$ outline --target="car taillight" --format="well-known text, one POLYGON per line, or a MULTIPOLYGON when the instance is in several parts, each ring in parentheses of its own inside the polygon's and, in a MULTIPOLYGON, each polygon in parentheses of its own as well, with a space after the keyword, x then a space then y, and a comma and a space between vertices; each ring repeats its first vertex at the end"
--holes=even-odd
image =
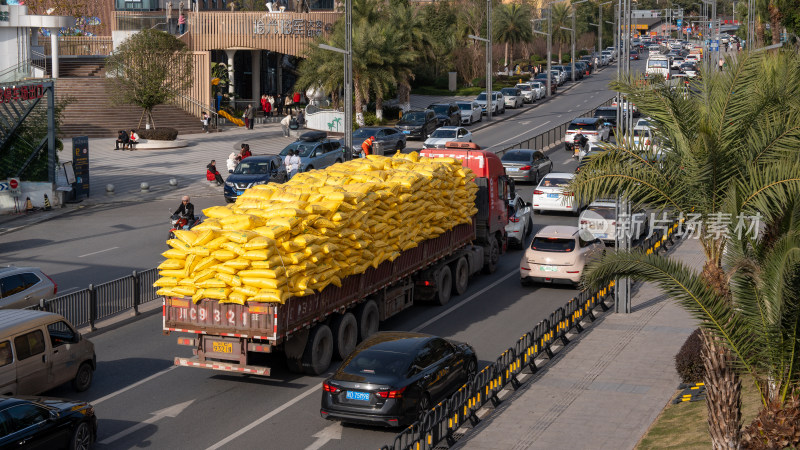
POLYGON ((616 226, 616 221, 612 221, 611 224, 611 226, 616 226))
POLYGON ((570 192, 563 192, 562 195, 565 196, 570 197, 574 196, 574 193, 570 192))
POLYGON ((580 273, 579 271, 568 271, 565 273, 569 274, 573 274, 580 273))
POLYGON ((535 195, 542 195, 544 192, 540 190, 534 190, 533 193, 535 195))
POLYGON ((56 282, 50 277, 46 274, 42 272, 42 274, 46 277, 53 283, 54 289, 53 295, 55 295, 57 294, 58 286, 56 282))
POLYGON ((519 170, 530 170, 531 168, 531 166, 529 165, 525 165, 527 166, 520 167, 519 170))
POLYGON ((530 270, 530 268, 529 267, 521 266, 520 268, 523 270, 530 270))
POLYGON ((589 224, 589 221, 585 220, 580 220, 580 224, 583 225, 589 224))
POLYGON ((388 398, 390 399, 401 398, 403 393, 406 389, 408 387, 406 387, 396 390, 383 391, 375 392, 377 396, 385 399, 388 398))
POLYGON ((513 217, 509 217, 509 221, 515 223, 519 222, 520 220, 519 218, 512 216, 513 217))
POLYGON ((324 382, 323 383, 322 387, 324 392, 328 392, 334 394, 341 392, 341 389, 337 387, 324 382))

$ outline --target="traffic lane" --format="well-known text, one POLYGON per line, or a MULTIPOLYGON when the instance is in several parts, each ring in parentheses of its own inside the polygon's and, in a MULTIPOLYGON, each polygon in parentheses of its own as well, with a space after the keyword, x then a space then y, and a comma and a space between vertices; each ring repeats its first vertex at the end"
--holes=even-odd
MULTIPOLYGON (((174 201, 101 205, 78 211, 58 220, 37 224, 0 236, 0 256, 7 262, 14 265, 39 267, 59 285, 59 294, 86 288, 89 283, 100 283, 131 274, 132 270, 150 269, 162 261, 160 254, 167 249, 165 242, 169 231, 169 217, 181 201, 177 193, 174 201)), ((221 194, 219 198, 192 198, 198 216, 203 208, 219 204, 223 201, 221 194)))

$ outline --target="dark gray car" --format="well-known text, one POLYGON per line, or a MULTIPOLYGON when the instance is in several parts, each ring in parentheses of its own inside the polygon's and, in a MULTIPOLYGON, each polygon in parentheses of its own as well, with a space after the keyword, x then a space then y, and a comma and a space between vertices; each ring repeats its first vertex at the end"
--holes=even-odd
POLYGON ((438 123, 438 127, 447 126, 456 126, 461 124, 461 117, 460 110, 457 104, 453 103, 434 103, 427 107, 435 112, 438 123))
POLYGON ((435 112, 429 109, 423 110, 412 110, 406 111, 396 125, 399 130, 409 138, 417 138, 423 141, 427 139, 430 134, 438 127, 438 123, 435 112))
POLYGON ((406 135, 396 128, 390 127, 363 127, 359 128, 353 132, 353 151, 360 152, 362 143, 368 138, 374 136, 375 142, 380 145, 373 145, 373 154, 392 155, 395 151, 404 149, 406 145, 406 135))
POLYGON ((500 159, 506 171, 507 176, 516 181, 523 181, 537 184, 542 177, 552 171, 553 165, 552 161, 542 151, 527 149, 516 149, 507 151, 500 159))

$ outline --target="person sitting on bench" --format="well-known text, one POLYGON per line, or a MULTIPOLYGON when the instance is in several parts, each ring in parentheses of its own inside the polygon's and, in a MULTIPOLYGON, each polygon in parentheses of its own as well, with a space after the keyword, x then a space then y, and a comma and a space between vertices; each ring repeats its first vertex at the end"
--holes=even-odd
POLYGON ((128 144, 130 139, 127 133, 123 130, 119 130, 117 140, 116 138, 115 145, 115 150, 119 150, 120 148, 120 144, 122 144, 122 150, 124 150, 126 145, 128 144))

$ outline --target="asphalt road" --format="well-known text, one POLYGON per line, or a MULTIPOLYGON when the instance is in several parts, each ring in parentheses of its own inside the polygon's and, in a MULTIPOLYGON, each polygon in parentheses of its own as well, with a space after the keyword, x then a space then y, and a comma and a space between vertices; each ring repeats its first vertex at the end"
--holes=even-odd
MULTIPOLYGON (((99 364, 91 390, 78 395, 67 385, 46 394, 94 402, 99 419, 99 448, 127 448, 348 449, 377 448, 390 442, 398 431, 346 425, 326 421, 319 416, 322 377, 299 376, 288 372, 279 357, 266 356, 274 374, 269 379, 172 366, 174 356, 191 356, 191 348, 176 345, 176 334, 165 336, 161 334, 161 316, 153 315, 120 327, 104 330, 92 336, 99 364)), ((168 209, 178 206, 174 204, 161 203, 118 205, 112 208, 91 208, 62 219, 1 236, 0 253, 5 261, 39 266, 56 279, 62 291, 127 275, 131 270, 153 267, 160 261, 168 226, 168 209)), ((521 335, 575 294, 572 289, 545 286, 522 288, 518 273, 521 250, 512 250, 502 257, 498 271, 490 276, 475 276, 468 291, 445 306, 415 306, 382 323, 381 329, 422 331, 472 343, 483 363, 492 361, 521 335)), ((512 118, 510 110, 490 127, 475 131, 475 141, 485 147, 504 146, 529 137, 568 120, 610 98, 606 85, 616 71, 609 67, 567 91, 512 118)), ((576 217, 566 214, 534 215, 535 231, 547 224, 576 224, 576 217)), ((573 171, 576 164, 563 149, 549 152, 557 171, 573 171)), ((222 203, 221 197, 218 202, 198 198, 197 209, 222 203)), ((524 199, 530 199, 533 186, 517 186, 524 199)))

